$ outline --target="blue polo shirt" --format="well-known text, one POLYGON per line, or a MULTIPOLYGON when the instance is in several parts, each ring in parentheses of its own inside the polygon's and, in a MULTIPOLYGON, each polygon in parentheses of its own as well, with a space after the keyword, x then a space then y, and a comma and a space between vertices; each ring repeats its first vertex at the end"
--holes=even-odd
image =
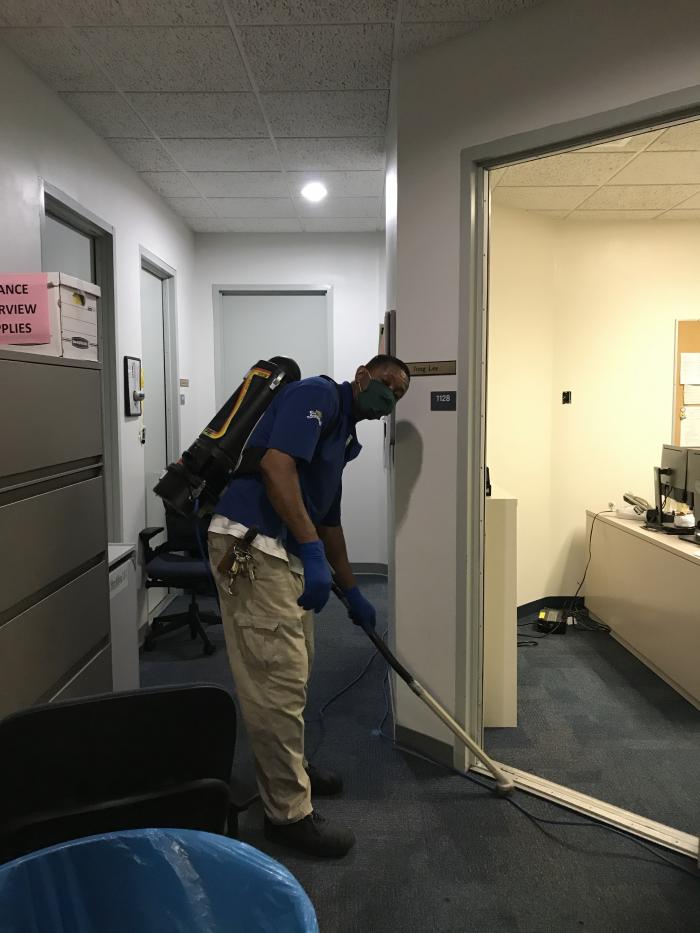
MULTIPOLYGON (((362 448, 357 439, 352 408, 353 395, 350 383, 337 384, 320 376, 305 379, 287 386, 278 393, 252 433, 247 446, 282 451, 295 459, 304 503, 311 520, 315 525, 338 526, 341 521, 342 474, 346 464, 357 457, 362 448)), ((260 474, 233 479, 218 502, 215 512, 247 527, 255 526, 262 535, 281 539, 292 553, 296 553, 295 541, 269 501, 260 474)))

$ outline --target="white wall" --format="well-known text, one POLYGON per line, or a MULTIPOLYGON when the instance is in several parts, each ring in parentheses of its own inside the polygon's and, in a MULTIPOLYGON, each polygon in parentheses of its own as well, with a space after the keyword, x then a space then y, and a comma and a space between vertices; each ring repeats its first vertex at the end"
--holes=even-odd
POLYGON ((550 594, 546 589, 551 567, 552 400, 555 353, 555 312, 561 308, 556 299, 556 228, 552 221, 521 211, 494 207, 490 222, 487 414, 487 444, 486 459, 492 483, 517 497, 518 606, 550 594))
MULTIPOLYGON (((4 221, 0 227, 0 267, 4 271, 37 271, 41 269, 40 218, 40 179, 51 184, 114 228, 117 370, 121 380, 123 355, 141 356, 140 304, 140 245, 145 247, 176 270, 181 372, 208 371, 192 349, 195 311, 190 299, 192 283, 193 235, 154 192, 143 184, 133 171, 4 45, 0 57, 0 86, 4 89, 0 101, 0 207, 4 221)), ((123 501, 123 540, 135 543, 145 521, 144 452, 137 435, 137 421, 124 419, 120 384, 118 413, 123 501)), ((209 410, 203 402, 202 388, 197 386, 182 417, 183 437, 188 437, 209 410)))
POLYGON ((622 505, 623 492, 631 491, 653 501, 652 467, 659 462, 662 443, 672 443, 675 321, 700 318, 700 224, 694 221, 592 222, 549 220, 524 211, 495 207, 491 216, 487 441, 487 457, 494 480, 518 497, 518 604, 549 596, 575 593, 588 557, 584 510, 605 508, 610 500, 622 505), (561 405, 561 392, 573 391, 573 405, 561 405))
MULTIPOLYGON (((613 4, 603 0, 553 0, 402 61, 399 67, 398 108, 398 214, 397 259, 398 354, 408 359, 445 359, 455 356, 460 296, 460 152, 467 147, 648 100, 662 94, 697 87, 697 42, 700 31, 700 6, 693 0, 621 0, 613 4)), ((456 618, 457 567, 455 559, 456 433, 428 412, 422 392, 413 389, 402 404, 402 418, 409 422, 410 447, 397 447, 396 641, 399 652, 443 702, 454 709, 457 632, 465 622, 456 618), (430 541, 430 563, 426 565, 425 540, 430 541)), ((398 723, 446 741, 449 737, 405 690, 397 698, 398 723)), ((456 388, 456 378, 436 382, 434 388, 456 388)))
MULTIPOLYGON (((360 234, 307 235, 233 234, 196 236, 196 251, 194 303, 201 323, 195 338, 200 352, 213 354, 213 285, 330 285, 333 289, 333 372, 329 373, 339 381, 352 380, 357 367, 377 353, 379 326, 384 314, 384 271, 382 234, 360 234)), ((348 467, 344 479, 343 521, 351 562, 387 564, 386 521, 386 480, 383 466, 382 425, 365 422, 359 426, 358 435, 364 446, 361 456, 348 467)), ((213 378, 206 377, 211 413, 215 405, 213 378)))

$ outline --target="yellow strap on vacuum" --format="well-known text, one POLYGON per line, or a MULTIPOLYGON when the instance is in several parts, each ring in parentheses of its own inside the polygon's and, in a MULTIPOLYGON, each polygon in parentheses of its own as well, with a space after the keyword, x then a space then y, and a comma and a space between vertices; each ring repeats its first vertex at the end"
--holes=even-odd
POLYGON ((220 429, 216 431, 206 428, 202 433, 211 438, 217 440, 221 438, 226 433, 231 422, 243 402, 253 380, 255 376, 259 376, 265 379, 269 379, 272 372, 258 368, 253 368, 248 373, 234 404, 233 408, 220 429))

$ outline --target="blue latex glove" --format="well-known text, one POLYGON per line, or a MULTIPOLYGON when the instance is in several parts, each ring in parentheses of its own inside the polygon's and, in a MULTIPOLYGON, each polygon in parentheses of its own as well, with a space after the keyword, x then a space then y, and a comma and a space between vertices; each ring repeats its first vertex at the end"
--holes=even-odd
POLYGON ((359 625, 366 631, 374 631, 376 626, 376 612, 375 608, 362 594, 358 586, 356 586, 342 592, 348 604, 350 618, 355 624, 359 625))
POLYGON ((298 605, 307 610, 314 610, 317 614, 321 611, 329 599, 332 580, 330 568, 326 559, 324 547, 320 540, 310 542, 298 545, 298 552, 303 564, 305 589, 298 600, 298 605))

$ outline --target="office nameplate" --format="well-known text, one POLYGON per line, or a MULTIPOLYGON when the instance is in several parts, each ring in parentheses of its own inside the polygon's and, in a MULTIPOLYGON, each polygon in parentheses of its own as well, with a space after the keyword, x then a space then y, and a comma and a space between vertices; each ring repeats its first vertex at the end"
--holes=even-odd
POLYGON ((456 375, 456 360, 449 360, 447 361, 439 361, 409 362, 407 363, 411 376, 425 376, 456 375))

